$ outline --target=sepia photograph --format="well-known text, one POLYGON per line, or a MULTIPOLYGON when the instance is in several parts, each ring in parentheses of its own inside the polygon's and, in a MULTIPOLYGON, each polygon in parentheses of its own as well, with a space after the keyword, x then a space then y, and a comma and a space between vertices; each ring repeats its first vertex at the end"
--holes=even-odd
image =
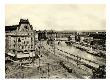
POLYGON ((103 4, 6 4, 5 7, 5 79, 106 79, 106 6, 103 4))

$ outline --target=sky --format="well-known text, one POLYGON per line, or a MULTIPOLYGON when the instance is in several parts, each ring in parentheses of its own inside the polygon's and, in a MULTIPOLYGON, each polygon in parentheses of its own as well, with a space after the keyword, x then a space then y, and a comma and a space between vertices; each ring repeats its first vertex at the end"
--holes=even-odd
POLYGON ((106 30, 106 12, 105 5, 103 4, 20 4, 22 5, 14 4, 7 4, 5 7, 5 25, 14 25, 19 24, 19 22, 21 18, 25 19, 29 19, 30 23, 33 27, 34 30, 51 30, 56 30, 60 31, 62 30, 79 31, 86 30, 84 31, 93 30, 106 30))

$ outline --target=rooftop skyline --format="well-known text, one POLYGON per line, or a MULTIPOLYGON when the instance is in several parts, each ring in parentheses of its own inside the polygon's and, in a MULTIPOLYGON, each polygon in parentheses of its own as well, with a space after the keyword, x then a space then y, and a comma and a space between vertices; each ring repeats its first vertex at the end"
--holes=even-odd
POLYGON ((92 4, 87 5, 83 5, 79 4, 80 5, 70 4, 62 4, 64 5, 58 4, 41 4, 37 4, 35 5, 6 5, 5 14, 6 14, 5 21, 5 25, 7 26, 12 25, 19 24, 20 19, 22 18, 29 19, 30 24, 32 25, 34 30, 51 30, 51 29, 60 31, 63 30, 69 30, 73 31, 75 30, 79 31, 84 30, 105 30, 106 28, 106 23, 105 9, 105 5, 101 4, 100 5, 96 4, 92 5, 92 4))

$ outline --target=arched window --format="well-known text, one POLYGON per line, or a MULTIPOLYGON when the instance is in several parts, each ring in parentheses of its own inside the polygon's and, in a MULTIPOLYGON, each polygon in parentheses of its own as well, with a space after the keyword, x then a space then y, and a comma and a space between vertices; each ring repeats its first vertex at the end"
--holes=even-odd
POLYGON ((20 38, 19 37, 18 42, 21 42, 20 38))
POLYGON ((24 28, 27 29, 29 28, 25 25, 24 28))

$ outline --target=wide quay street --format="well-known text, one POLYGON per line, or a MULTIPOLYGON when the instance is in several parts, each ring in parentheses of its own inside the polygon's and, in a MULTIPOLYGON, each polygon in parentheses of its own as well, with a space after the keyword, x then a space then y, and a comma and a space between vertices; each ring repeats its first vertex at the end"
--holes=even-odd
POLYGON ((39 79, 43 78, 56 79, 54 78, 61 79, 66 78, 66 79, 70 78, 75 79, 83 79, 92 78, 93 74, 92 70, 94 69, 92 68, 98 68, 100 64, 101 65, 105 65, 105 63, 106 63, 104 58, 98 57, 91 54, 89 54, 86 52, 76 48, 73 46, 67 46, 65 42, 64 41, 60 41, 60 44, 58 41, 54 41, 53 40, 52 45, 50 41, 49 45, 47 41, 36 41, 35 47, 36 51, 36 55, 38 56, 32 63, 30 60, 30 63, 22 65, 20 65, 18 61, 18 64, 17 62, 10 64, 6 64, 6 73, 5 77, 8 78, 30 78, 39 79))
POLYGON ((92 70, 92 68, 88 68, 88 67, 84 65, 88 65, 94 68, 98 68, 100 64, 101 65, 105 65, 106 61, 105 63, 105 59, 95 56, 84 51, 80 51, 82 50, 76 48, 73 46, 69 47, 71 46, 67 46, 65 42, 63 41, 60 42, 60 44, 58 44, 58 41, 55 41, 51 44, 47 44, 47 41, 38 41, 36 45, 36 51, 37 49, 39 53, 38 53, 41 58, 40 64, 43 62, 41 61, 46 61, 43 63, 47 63, 47 61, 50 66, 51 66, 55 64, 55 62, 57 62, 56 64, 58 64, 60 68, 58 69, 61 71, 63 69, 64 69, 62 73, 60 72, 57 72, 59 70, 53 70, 55 71, 57 75, 52 75, 52 74, 49 70, 49 78, 51 78, 55 77, 60 78, 64 77, 65 76, 62 76, 66 74, 65 78, 88 78, 92 76, 93 75, 92 70), (63 67, 60 63, 61 62, 63 62, 65 66, 66 66, 72 69, 72 72, 70 73, 69 74, 68 70, 63 67), (45 60, 43 59, 42 59, 43 57, 41 56, 45 56, 44 58, 46 58, 46 57, 49 58, 45 60), (54 61, 53 63, 51 62, 54 61), (42 52, 42 55, 41 54, 42 52))

